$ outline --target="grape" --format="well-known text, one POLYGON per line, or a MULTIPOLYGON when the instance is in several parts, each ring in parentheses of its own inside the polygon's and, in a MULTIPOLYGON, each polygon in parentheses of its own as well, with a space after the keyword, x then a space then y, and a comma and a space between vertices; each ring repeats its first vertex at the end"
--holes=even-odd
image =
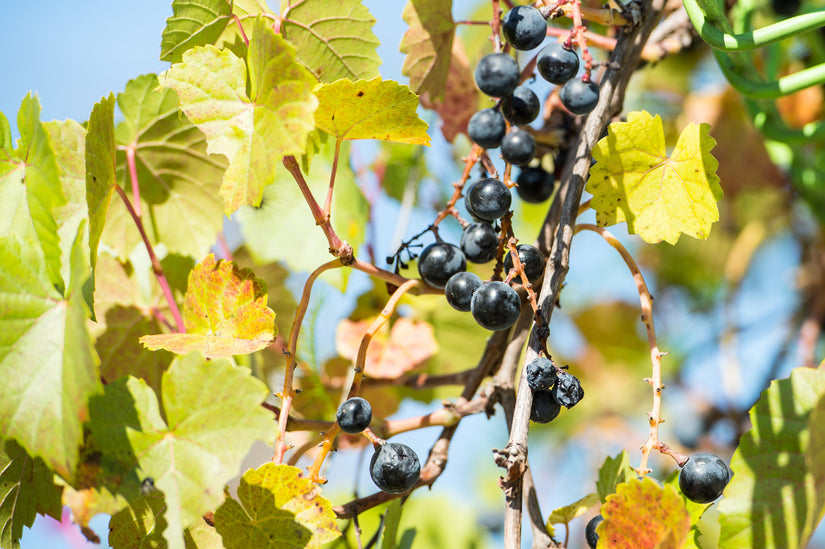
POLYGON ((506 40, 513 48, 523 51, 534 49, 543 41, 547 31, 547 24, 545 19, 541 14, 539 10, 532 6, 516 6, 507 12, 503 17, 501 23, 502 32, 506 40))
POLYGON ((499 218, 509 210, 511 204, 512 198, 508 187, 499 180, 491 178, 486 178, 475 183, 466 195, 465 202, 469 211, 478 218, 487 221, 493 221, 499 218))
POLYGON ((497 110, 492 108, 480 110, 473 115, 468 123, 468 134, 471 139, 480 146, 486 149, 491 149, 499 147, 506 132, 506 124, 504 116, 497 110))
POLYGON ((521 130, 517 130, 509 133, 504 137, 501 143, 501 150, 502 156, 506 162, 514 165, 521 166, 528 164, 532 159, 535 153, 536 144, 532 135, 525 131, 521 130))
POLYGON ((682 492, 688 499, 697 503, 708 503, 717 499, 722 493, 730 478, 730 470, 723 460, 713 454, 702 452, 690 457, 681 470, 679 477, 679 485, 682 492))
POLYGON ((565 371, 557 371, 558 379, 553 390, 554 397, 559 404, 564 406, 569 409, 576 405, 584 397, 584 392, 581 386, 579 379, 565 371))
POLYGON ((519 68, 517 63, 510 55, 502 53, 491 53, 481 59, 476 67, 474 74, 475 81, 479 89, 488 96, 495 97, 504 97, 511 94, 518 84, 519 80, 519 68))
POLYGON ((542 49, 537 58, 537 68, 541 76, 546 80, 551 83, 559 85, 571 80, 576 74, 579 68, 579 57, 573 50, 566 48, 560 43, 553 43, 542 49))
POLYGON ((465 228, 461 237, 460 246, 467 260, 474 263, 485 263, 490 261, 495 258, 498 248, 498 236, 494 228, 488 223, 474 223, 465 228))
MULTIPOLYGON (((537 282, 543 274, 545 267, 545 257, 538 248, 525 244, 517 245, 519 259, 523 265, 525 274, 531 283, 537 282)), ((515 266, 509 252, 505 257, 504 262, 504 267, 507 272, 515 266)))
POLYGON ((476 289, 481 286, 482 281, 476 274, 468 272, 459 272, 452 276, 447 283, 445 287, 445 296, 449 304, 455 309, 464 312, 470 312, 472 296, 476 289))
POLYGON ((416 483, 420 476, 420 462, 418 456, 410 447, 400 443, 386 442, 373 454, 370 464, 370 474, 373 481, 382 491, 393 494, 400 494, 409 491, 416 483))
POLYGON ((604 520, 602 515, 598 514, 589 521, 586 526, 585 533, 586 542, 588 546, 592 549, 596 549, 598 543, 599 537, 598 533, 596 531, 597 526, 604 520))
POLYGON ((519 126, 528 124, 537 118, 541 107, 538 97, 528 86, 517 86, 511 95, 502 98, 501 105, 502 113, 507 120, 512 124, 519 126))
POLYGON ((548 423, 557 417, 560 411, 560 406, 556 401, 550 391, 544 390, 533 392, 533 396, 530 419, 537 423, 548 423))
POLYGON ((528 384, 532 391, 548 390, 556 383, 557 377, 556 367, 552 361, 543 357, 538 357, 526 366, 526 376, 528 384))
POLYGON ((359 397, 354 397, 347 400, 339 406, 336 415, 336 419, 342 431, 353 434, 359 433, 369 426, 372 418, 372 411, 369 402, 363 398, 359 397))
POLYGON ((599 87, 592 81, 585 82, 579 79, 573 79, 568 82, 561 88, 560 97, 563 106, 573 114, 582 115, 586 114, 594 109, 598 101, 599 95, 599 87))
POLYGON ((450 277, 457 273, 466 270, 466 260, 460 248, 451 244, 439 242, 427 246, 422 252, 418 262, 419 274, 424 281, 431 286, 438 289, 443 289, 450 277))
POLYGON ((471 302, 471 312, 477 323, 486 329, 494 331, 505 330, 512 326, 518 318, 521 306, 521 301, 517 293, 509 285, 499 281, 493 281, 482 284, 473 295, 471 302))
POLYGON ((552 174, 545 171, 540 167, 523 167, 516 179, 518 186, 516 190, 521 199, 529 203, 541 203, 548 199, 552 194, 555 187, 555 179, 552 174))

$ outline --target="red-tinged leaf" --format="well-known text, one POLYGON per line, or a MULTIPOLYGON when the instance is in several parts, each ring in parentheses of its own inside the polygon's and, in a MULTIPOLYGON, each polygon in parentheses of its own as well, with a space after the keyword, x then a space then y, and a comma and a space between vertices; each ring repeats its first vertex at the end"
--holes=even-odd
POLYGON ((255 276, 251 269, 240 269, 234 262, 221 260, 217 262, 211 253, 190 272, 183 314, 188 333, 145 336, 139 339, 150 350, 165 349, 182 355, 196 349, 210 358, 251 353, 266 347, 276 336, 275 313, 267 307, 266 284, 255 276))
POLYGON ((460 133, 466 134, 468 121, 477 110, 479 91, 475 85, 472 72, 463 45, 457 37, 453 42, 452 49, 452 57, 443 96, 439 98, 428 92, 421 93, 420 102, 426 108, 434 110, 441 116, 441 131, 447 141, 452 143, 456 136, 460 133))
POLYGON ((608 496, 600 509, 605 521, 597 528, 600 549, 681 549, 686 541, 690 528, 690 518, 680 495, 670 486, 662 487, 650 479, 634 479, 617 486, 616 493, 608 496))
MULTIPOLYGON (((393 379, 421 365, 434 355, 438 348, 432 326, 425 322, 418 322, 402 317, 394 323, 391 330, 382 329, 370 342, 365 365, 365 370, 371 378, 380 378, 393 379)), ((345 320, 339 324, 336 340, 336 347, 340 355, 354 361, 362 339, 372 321, 368 320, 357 322, 345 320)))
POLYGON ((452 0, 409 0, 403 11, 402 17, 410 26, 401 40, 400 51, 407 54, 401 73, 409 77, 411 89, 417 94, 428 93, 435 99, 443 97, 450 67, 455 27, 452 17, 452 0))

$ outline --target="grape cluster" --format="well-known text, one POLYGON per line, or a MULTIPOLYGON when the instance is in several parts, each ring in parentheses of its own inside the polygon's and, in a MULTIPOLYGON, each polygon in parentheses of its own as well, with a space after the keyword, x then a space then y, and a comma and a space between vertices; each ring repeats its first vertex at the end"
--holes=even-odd
POLYGON ((584 397, 584 392, 578 379, 567 371, 556 367, 551 359, 543 357, 538 357, 525 366, 525 375, 528 385, 533 393, 531 420, 537 423, 548 423, 557 417, 562 406, 569 409, 576 405, 584 397))

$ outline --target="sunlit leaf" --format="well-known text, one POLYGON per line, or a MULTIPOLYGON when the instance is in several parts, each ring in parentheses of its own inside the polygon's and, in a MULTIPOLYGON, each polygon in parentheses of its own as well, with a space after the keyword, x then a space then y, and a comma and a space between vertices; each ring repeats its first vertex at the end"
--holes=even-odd
POLYGON ((157 491, 156 493, 143 496, 133 501, 124 509, 111 517, 109 524, 108 544, 115 549, 139 549, 145 547, 167 547, 163 534, 167 526, 163 518, 163 513, 165 506, 163 495, 157 491))
POLYGON ((567 524, 574 519, 586 513, 593 506, 600 502, 599 495, 595 493, 591 493, 571 504, 558 508, 551 512, 547 519, 547 525, 550 526, 561 523, 567 524))
POLYGON ((804 547, 825 512, 825 492, 817 489, 817 474, 820 480, 823 466, 820 437, 811 434, 822 430, 821 424, 811 427, 812 412, 825 394, 825 371, 798 367, 791 374, 790 378, 772 381, 749 412, 752 428, 743 435, 731 461, 732 478, 719 505, 722 529, 719 547, 725 549, 740 547, 759 547, 791 549, 804 547))
POLYGON ((601 139, 593 149, 593 157, 596 162, 591 168, 586 190, 594 195, 590 205, 596 212, 599 226, 607 226, 626 221, 629 233, 637 234, 650 243, 665 241, 675 245, 681 233, 701 239, 707 238, 713 222, 719 218, 716 202, 722 198, 722 192, 716 172, 718 163, 711 153, 715 140, 708 134, 710 126, 706 124, 691 124, 684 129, 672 153, 667 155, 661 118, 643 111, 628 113, 628 122, 615 122, 608 127, 609 135, 601 139))
POLYGON ((451 60, 455 25, 452 18, 452 0, 409 0, 404 9, 402 16, 409 26, 401 41, 400 51, 406 55, 401 73, 409 77, 411 89, 418 94, 429 93, 432 99, 440 99, 443 95, 451 60))
POLYGON ((625 450, 613 457, 608 456, 600 469, 598 473, 598 480, 596 481, 597 491, 601 501, 605 501, 608 495, 615 493, 616 487, 620 484, 625 482, 633 476, 633 471, 629 464, 627 452, 625 450))
POLYGON ((232 0, 172 0, 173 15, 168 18, 162 35, 160 59, 174 63, 181 61, 183 53, 193 47, 214 43, 224 30, 231 18, 232 6, 232 0))
POLYGON ((87 127, 85 142, 86 198, 89 214, 89 241, 91 264, 94 269, 96 263, 99 243, 105 226, 110 203, 115 183, 115 172, 116 162, 115 155, 114 114, 115 96, 111 94, 94 105, 87 127))
POLYGON ((301 62, 322 82, 331 82, 343 78, 351 80, 366 79, 378 76, 378 68, 381 62, 376 51, 379 42, 371 30, 376 21, 360 0, 292 0, 281 5, 285 8, 281 30, 285 38, 297 48, 296 58, 301 62))

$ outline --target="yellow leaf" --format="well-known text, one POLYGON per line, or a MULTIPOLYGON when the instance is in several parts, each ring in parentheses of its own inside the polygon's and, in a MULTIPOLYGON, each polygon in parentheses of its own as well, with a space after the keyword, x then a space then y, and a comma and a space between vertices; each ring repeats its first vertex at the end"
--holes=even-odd
POLYGON ((323 84, 316 87, 315 92, 320 104, 315 114, 315 126, 341 140, 374 139, 429 146, 430 139, 426 132, 427 124, 417 116, 418 98, 407 86, 403 86, 393 81, 384 81, 380 77, 369 80, 360 80, 353 82, 345 78, 329 84, 323 84))
POLYGON ((667 156, 661 118, 642 111, 628 113, 628 122, 614 123, 609 126, 609 135, 599 141, 593 151, 594 160, 586 190, 594 195, 590 205, 597 213, 598 226, 606 226, 626 221, 629 232, 637 234, 646 242, 654 243, 664 240, 674 245, 682 233, 701 239, 708 237, 712 223, 718 220, 719 215, 716 203, 723 195, 716 172, 719 164, 710 152, 716 142, 709 134, 710 125, 704 124, 691 124, 683 130, 671 155, 667 156))
POLYGON ((556 509, 548 516, 547 523, 548 529, 554 524, 562 523, 567 524, 574 519, 586 513, 588 509, 600 502, 598 493, 590 493, 579 500, 566 506, 556 509))
POLYGON ((455 31, 455 25, 452 18, 452 0, 409 0, 405 7, 401 17, 410 25, 402 39, 399 50, 407 55, 401 73, 409 77, 412 89, 419 94, 428 92, 434 100, 442 99, 451 64, 453 40, 455 31))

